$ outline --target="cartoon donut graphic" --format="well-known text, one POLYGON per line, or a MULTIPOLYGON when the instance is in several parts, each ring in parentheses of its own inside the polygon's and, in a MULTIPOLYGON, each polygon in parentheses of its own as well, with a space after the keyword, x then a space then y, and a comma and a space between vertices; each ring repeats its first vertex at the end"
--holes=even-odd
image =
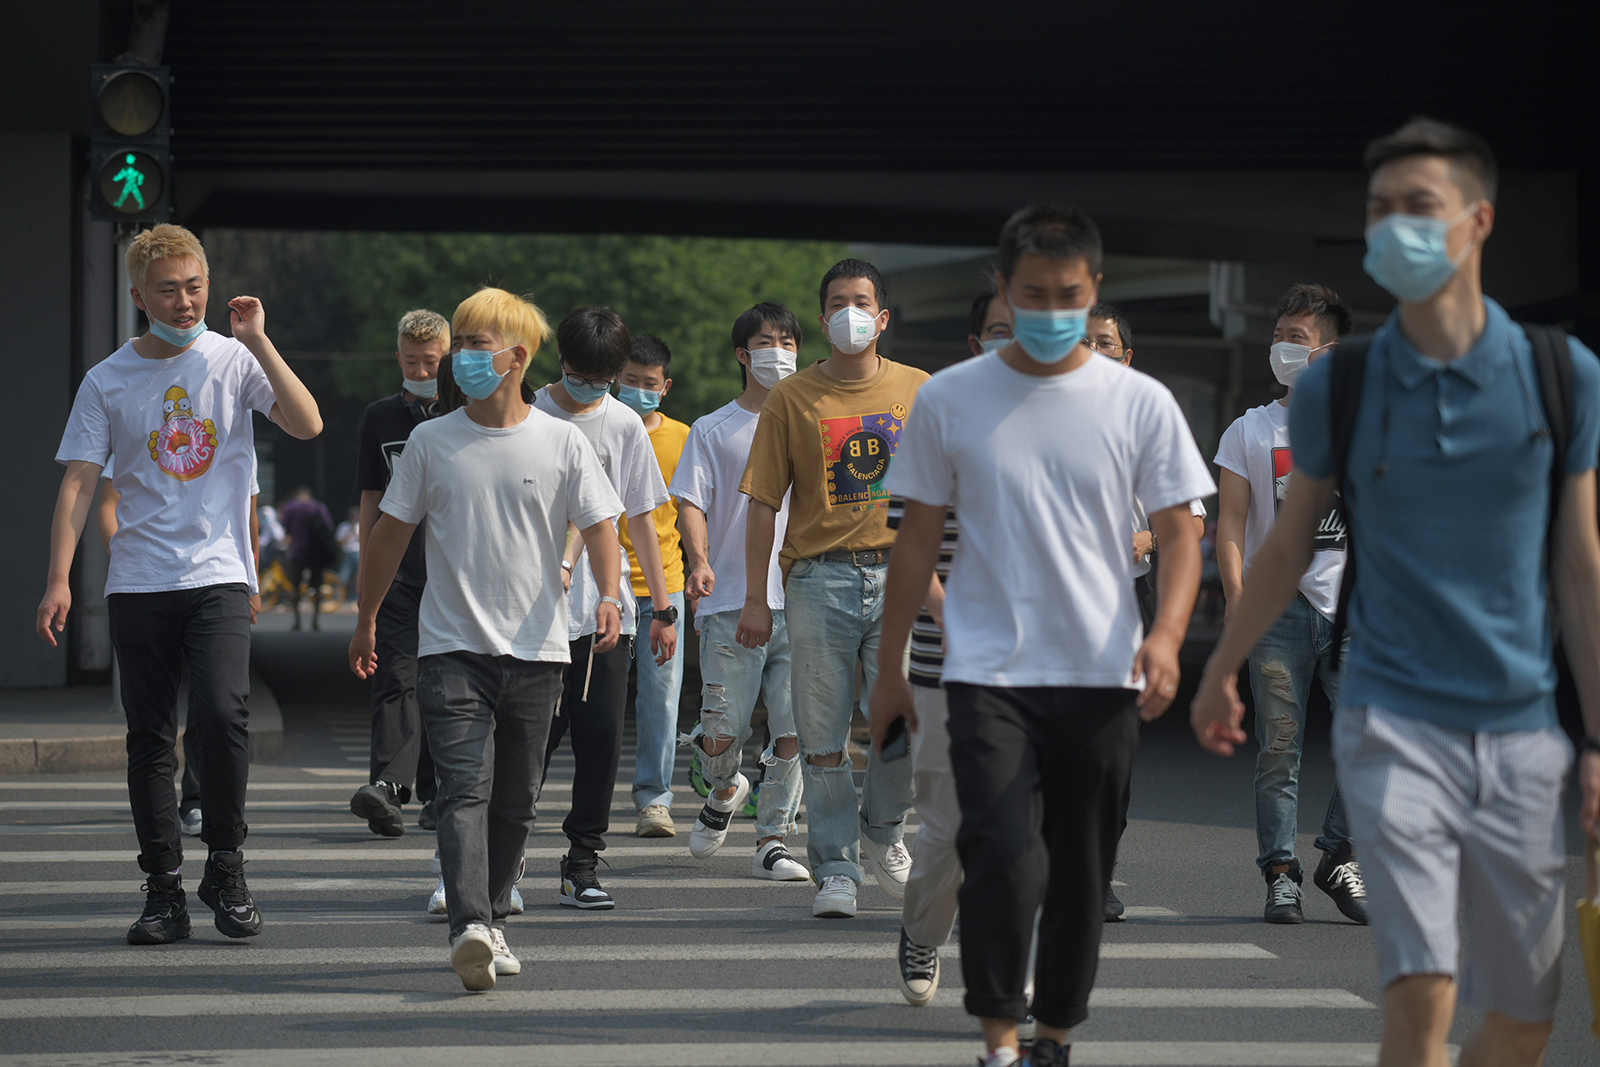
POLYGON ((148 448, 153 459, 164 473, 178 480, 187 481, 197 478, 208 470, 216 454, 218 441, 213 420, 198 419, 193 414, 191 401, 185 389, 174 385, 165 392, 163 403, 164 420, 161 427, 149 435, 148 448))

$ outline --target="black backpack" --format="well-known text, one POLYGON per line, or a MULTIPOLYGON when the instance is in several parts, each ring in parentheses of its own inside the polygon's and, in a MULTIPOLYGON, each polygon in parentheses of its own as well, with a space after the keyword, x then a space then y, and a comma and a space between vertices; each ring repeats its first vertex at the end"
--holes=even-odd
MULTIPOLYGON (((1356 579, 1355 528, 1351 518, 1351 482, 1348 475, 1348 462, 1364 388, 1370 341, 1355 341, 1339 344, 1331 355, 1329 400, 1333 474, 1342 498, 1347 532, 1346 553, 1332 635, 1333 648, 1340 648, 1347 626, 1349 606, 1356 579)), ((1550 505, 1547 523, 1547 565, 1554 559, 1556 528, 1565 476, 1565 461, 1573 420, 1572 358, 1566 332, 1556 327, 1520 323, 1530 340, 1547 427, 1537 432, 1551 436, 1554 445, 1550 475, 1550 505)))

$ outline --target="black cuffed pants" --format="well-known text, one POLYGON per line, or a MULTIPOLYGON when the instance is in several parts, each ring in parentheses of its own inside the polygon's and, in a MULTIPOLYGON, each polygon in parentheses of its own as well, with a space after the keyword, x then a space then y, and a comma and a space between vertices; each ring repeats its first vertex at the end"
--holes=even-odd
POLYGON ((1030 1013, 1023 993, 1034 917, 1041 910, 1032 1013, 1043 1024, 1066 1028, 1084 1022, 1097 968, 1105 899, 1116 854, 1121 805, 1138 739, 1137 693, 1129 689, 1052 687, 1001 688, 947 683, 952 766, 963 819, 956 843, 965 876, 960 892, 960 929, 966 1010, 977 1017, 1018 1019, 1030 1013))
POLYGON ((176 767, 177 700, 182 664, 188 661, 190 692, 188 727, 196 742, 204 841, 211 850, 237 849, 247 837, 244 808, 249 766, 248 711, 250 644, 249 592, 243 583, 173 591, 113 594, 107 597, 111 634, 121 673, 121 697, 127 722, 128 782, 142 869, 149 874, 176 870, 182 862, 181 829, 173 783, 176 767))
POLYGON ((545 757, 545 770, 564 736, 570 732, 575 765, 571 808, 562 825, 574 852, 596 853, 605 849, 604 835, 609 828, 609 817, 619 764, 634 637, 624 634, 612 651, 594 655, 590 668, 590 650, 595 637, 591 634, 569 643, 571 662, 568 666, 559 711, 550 728, 545 757), (587 679, 587 699, 583 698, 587 679))
POLYGON ((400 787, 400 802, 409 801, 414 793, 418 802, 427 803, 435 798, 437 787, 435 770, 422 724, 417 695, 420 602, 425 588, 398 582, 392 584, 377 613, 375 623, 375 651, 378 663, 371 690, 371 736, 370 783, 388 781, 400 787))

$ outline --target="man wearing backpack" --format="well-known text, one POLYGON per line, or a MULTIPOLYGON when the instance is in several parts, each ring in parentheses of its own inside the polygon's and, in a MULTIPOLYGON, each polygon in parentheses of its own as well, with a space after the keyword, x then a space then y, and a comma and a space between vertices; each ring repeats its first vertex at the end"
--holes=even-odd
POLYGON ((1553 590, 1587 725, 1580 770, 1583 827, 1592 832, 1600 804, 1600 538, 1597 534, 1594 467, 1600 443, 1600 365, 1589 350, 1557 333, 1514 323, 1480 288, 1481 249, 1493 228, 1496 170, 1491 151, 1476 135, 1418 118, 1367 146, 1369 180, 1366 270, 1400 305, 1366 348, 1347 344, 1299 377, 1289 420, 1295 470, 1274 531, 1256 553, 1242 596, 1210 662, 1191 712, 1201 746, 1225 755, 1245 739, 1235 676, 1246 655, 1293 597, 1337 488, 1344 496, 1350 543, 1339 616, 1348 616, 1351 641, 1334 729, 1334 753, 1352 838, 1360 844, 1385 1008, 1381 1063, 1443 1066, 1460 977, 1460 1002, 1486 1013, 1461 1050, 1461 1065, 1541 1063, 1557 998, 1562 940, 1564 848, 1560 798, 1573 750, 1556 724, 1547 589, 1553 590))

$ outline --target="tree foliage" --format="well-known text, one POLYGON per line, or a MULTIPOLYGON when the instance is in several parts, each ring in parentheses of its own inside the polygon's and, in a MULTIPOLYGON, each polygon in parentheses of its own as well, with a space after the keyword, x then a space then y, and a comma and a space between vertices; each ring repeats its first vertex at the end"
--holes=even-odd
MULTIPOLYGON (((449 318, 457 304, 482 284, 497 286, 534 299, 554 325, 571 309, 589 303, 613 308, 634 332, 654 333, 671 348, 673 387, 661 406, 665 413, 688 422, 732 399, 741 389, 729 332, 738 313, 764 299, 783 303, 795 311, 806 331, 800 365, 826 357, 829 348, 817 321, 816 288, 827 268, 847 253, 844 245, 804 242, 632 236, 340 233, 326 236, 327 259, 336 296, 347 317, 346 344, 362 351, 392 351, 398 317, 413 307, 429 307, 449 318)), ((392 362, 342 362, 335 367, 341 391, 357 396, 376 396, 395 387, 396 371, 392 362)), ((542 384, 557 374, 554 338, 537 353, 531 378, 542 384)))

